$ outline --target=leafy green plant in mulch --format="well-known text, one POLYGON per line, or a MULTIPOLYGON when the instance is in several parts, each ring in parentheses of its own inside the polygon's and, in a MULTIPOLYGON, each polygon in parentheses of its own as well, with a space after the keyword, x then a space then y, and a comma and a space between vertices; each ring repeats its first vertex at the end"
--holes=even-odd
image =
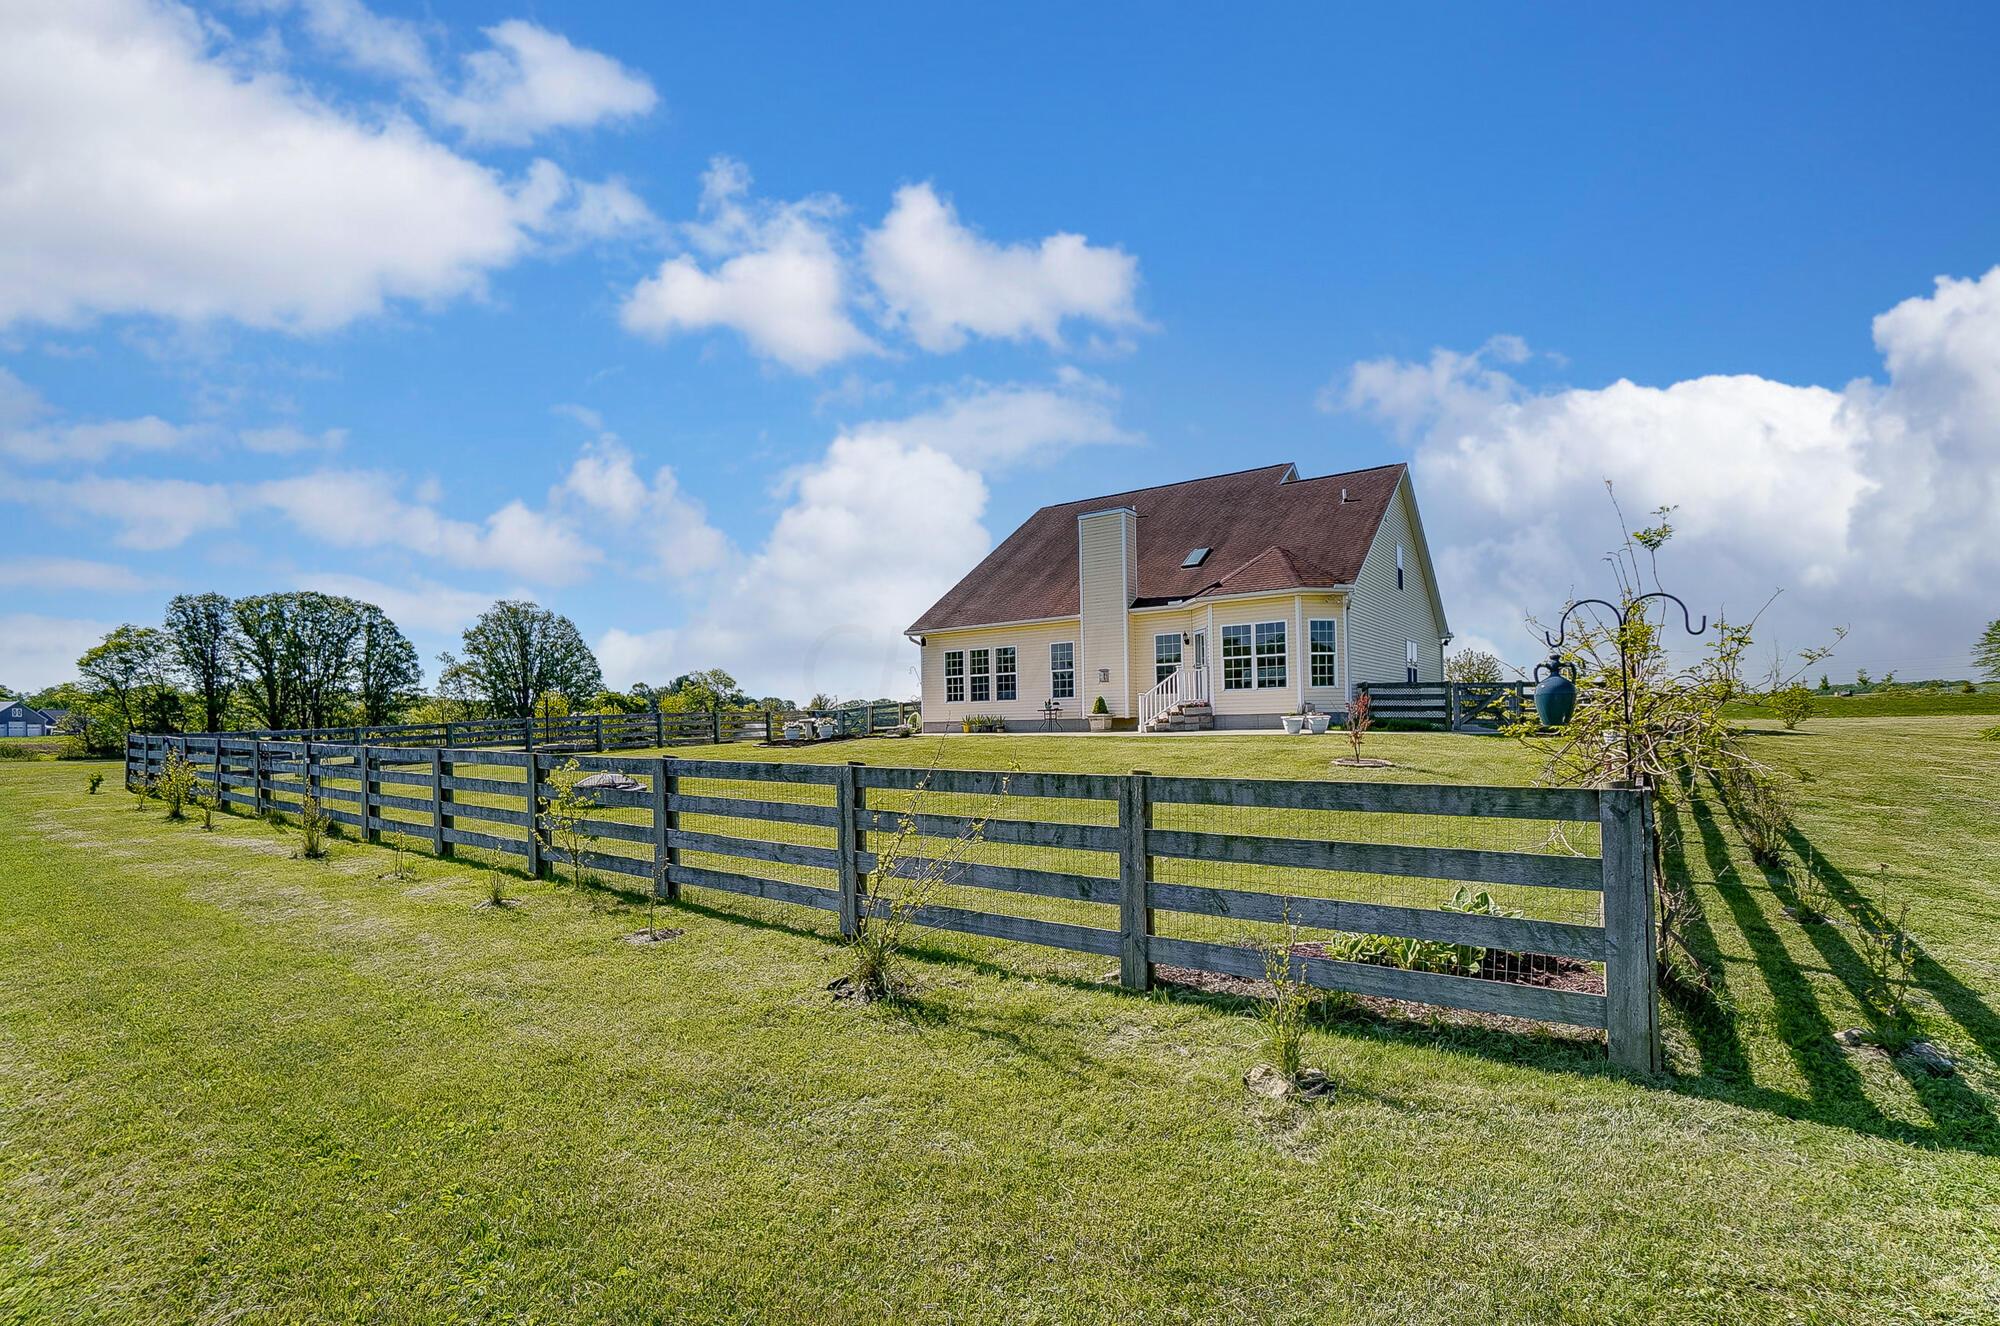
POLYGON ((100 772, 92 772, 87 779, 87 790, 89 795, 96 795, 102 786, 105 775, 100 772))

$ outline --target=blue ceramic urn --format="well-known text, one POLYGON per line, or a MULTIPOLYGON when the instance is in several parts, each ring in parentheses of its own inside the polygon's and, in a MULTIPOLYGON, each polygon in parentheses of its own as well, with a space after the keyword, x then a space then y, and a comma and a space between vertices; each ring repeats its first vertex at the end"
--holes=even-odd
POLYGON ((1534 691, 1534 703, 1539 722, 1545 727, 1562 727, 1572 718, 1575 709, 1577 690, 1574 680, 1562 674, 1565 667, 1559 655, 1552 654, 1547 663, 1537 665, 1535 672, 1540 673, 1546 670, 1547 675, 1541 678, 1534 691))

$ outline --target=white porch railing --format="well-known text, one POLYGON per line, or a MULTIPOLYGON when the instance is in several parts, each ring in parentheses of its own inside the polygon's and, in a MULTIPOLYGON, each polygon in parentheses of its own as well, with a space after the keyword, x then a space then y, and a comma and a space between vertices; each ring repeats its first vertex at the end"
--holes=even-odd
POLYGON ((1145 731, 1156 718, 1169 712, 1177 705, 1210 701, 1209 670, 1204 667, 1182 666, 1140 697, 1139 728, 1145 731))

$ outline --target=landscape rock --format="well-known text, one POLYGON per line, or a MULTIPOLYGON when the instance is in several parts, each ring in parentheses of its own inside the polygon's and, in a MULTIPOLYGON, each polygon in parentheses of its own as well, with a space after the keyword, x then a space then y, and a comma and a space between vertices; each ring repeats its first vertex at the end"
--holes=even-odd
POLYGON ((1932 1042, 1920 1040, 1913 1042, 1902 1051, 1898 1058, 1936 1076, 1949 1076, 1955 1072, 1956 1064, 1946 1052, 1932 1042))

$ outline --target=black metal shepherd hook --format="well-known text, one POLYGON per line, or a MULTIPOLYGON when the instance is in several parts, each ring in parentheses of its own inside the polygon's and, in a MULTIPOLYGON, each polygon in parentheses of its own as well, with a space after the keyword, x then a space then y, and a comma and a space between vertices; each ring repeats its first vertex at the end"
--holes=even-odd
POLYGON ((1688 606, 1675 595, 1664 591, 1655 591, 1633 598, 1622 611, 1617 605, 1596 598, 1573 601, 1559 619, 1557 633, 1553 636, 1544 630, 1544 639, 1551 651, 1551 665, 1557 661, 1557 653, 1566 638, 1566 625, 1571 615, 1583 606, 1596 605, 1607 610, 1617 622, 1619 630, 1617 635, 1620 671, 1621 731, 1625 760, 1625 776, 1628 781, 1637 782, 1632 741, 1631 669, 1625 646, 1624 629, 1641 605, 1652 599, 1665 599, 1682 608, 1685 631, 1692 637, 1704 634, 1710 624, 1705 613, 1699 626, 1694 626, 1688 606))

